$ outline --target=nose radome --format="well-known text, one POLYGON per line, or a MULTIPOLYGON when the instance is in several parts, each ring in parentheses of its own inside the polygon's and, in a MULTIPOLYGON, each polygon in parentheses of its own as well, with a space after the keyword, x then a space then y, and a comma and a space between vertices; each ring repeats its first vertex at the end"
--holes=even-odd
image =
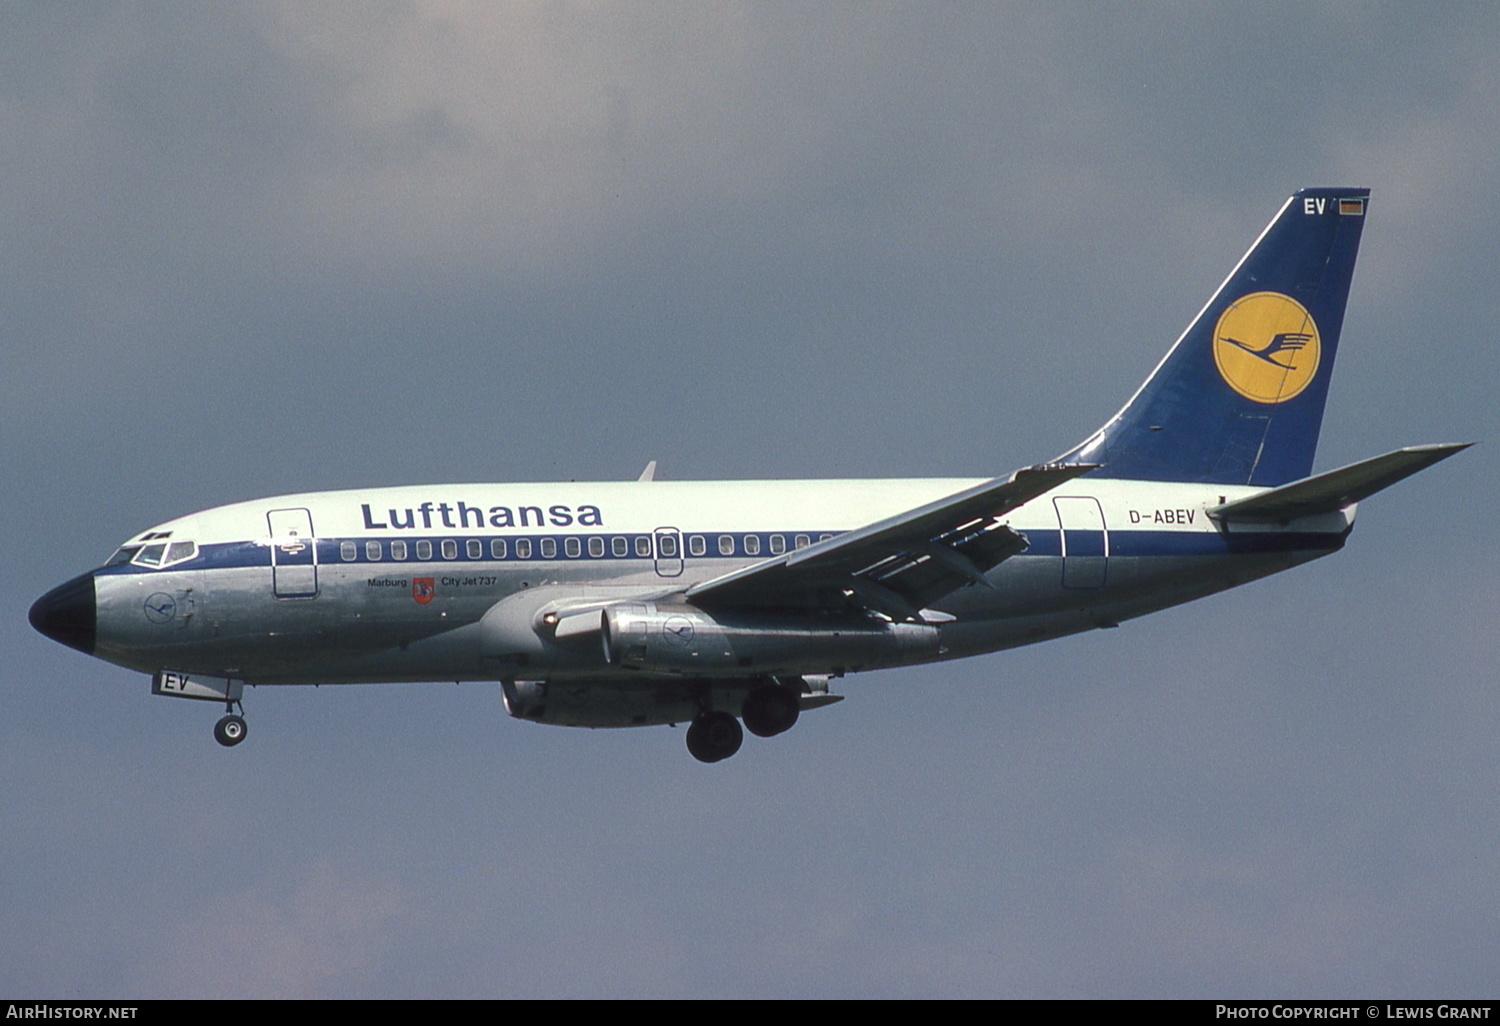
POLYGON ((58 642, 92 655, 95 647, 97 628, 97 609, 93 573, 87 573, 56 587, 37 600, 30 608, 29 621, 37 631, 58 642))

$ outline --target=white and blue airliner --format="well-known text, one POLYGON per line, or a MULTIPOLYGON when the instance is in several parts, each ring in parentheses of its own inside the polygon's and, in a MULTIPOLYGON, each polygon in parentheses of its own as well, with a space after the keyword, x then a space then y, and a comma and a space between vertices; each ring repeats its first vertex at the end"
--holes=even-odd
POLYGON ((498 681, 510 715, 540 723, 601 728, 688 722, 687 747, 698 760, 718 762, 739 750, 745 728, 764 738, 790 729, 803 711, 838 701, 828 682, 861 671, 966 657, 1100 628, 1242 584, 1337 551, 1350 534, 1358 501, 1465 448, 1460 443, 1410 447, 1313 476, 1313 460, 1368 200, 1368 189, 1319 187, 1294 193, 1125 407, 1077 447, 1053 460, 995 479, 654 482, 573 483, 436 485, 287 495, 195 512, 134 535, 102 565, 47 592, 29 611, 34 628, 69 647, 151 676, 153 693, 224 703, 214 734, 226 747, 244 740, 243 685, 458 681, 498 681))

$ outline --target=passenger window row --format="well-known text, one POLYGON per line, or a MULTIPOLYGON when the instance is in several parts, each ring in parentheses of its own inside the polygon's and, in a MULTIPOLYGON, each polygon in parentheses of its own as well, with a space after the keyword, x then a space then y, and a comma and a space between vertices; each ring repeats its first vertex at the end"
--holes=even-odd
MULTIPOLYGON (((469 538, 463 542, 463 555, 468 560, 532 559, 534 554, 544 559, 558 558, 559 539, 555 537, 490 539, 469 538)), ((604 558, 607 550, 611 557, 653 558, 653 535, 616 536, 563 536, 560 548, 568 559, 582 558, 586 549, 589 558, 604 558)), ((430 539, 385 541, 369 539, 361 546, 353 540, 340 541, 339 552, 342 561, 352 562, 362 559, 366 562, 419 560, 433 560, 434 541, 430 539)), ((757 556, 763 554, 763 537, 755 534, 734 535, 722 534, 715 539, 719 556, 757 556)), ((679 559, 676 534, 663 532, 656 537, 656 558, 679 559)), ((698 557, 708 554, 708 540, 704 535, 696 534, 686 537, 687 554, 698 557)), ((459 559, 459 540, 442 538, 436 544, 443 560, 459 559)), ((771 534, 764 538, 766 549, 772 555, 787 552, 787 535, 771 534)), ((811 534, 799 533, 792 537, 793 548, 800 549, 812 544, 811 534)), ((823 532, 817 540, 829 540, 833 534, 823 532)))

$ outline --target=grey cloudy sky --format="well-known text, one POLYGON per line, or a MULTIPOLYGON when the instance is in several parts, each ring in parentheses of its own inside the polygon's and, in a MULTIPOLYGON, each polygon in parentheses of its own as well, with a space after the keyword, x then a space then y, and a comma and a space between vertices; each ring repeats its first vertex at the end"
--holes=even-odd
POLYGON ((1496 555, 1486 523, 1495 498, 1500 12, 1487 4, 1076 5, 264 3, 55 3, 0 6, 1 472, 11 539, 0 592, 0 993, 60 996, 1136 996, 1494 996, 1500 935, 1496 555), (1294 187, 1367 184, 1374 196, 1320 449, 1320 469, 1419 441, 1485 443, 1364 506, 1350 547, 1333 559, 1119 629, 965 662, 844 680, 849 700, 713 768, 689 759, 679 731, 576 732, 510 722, 492 685, 256 690, 246 700, 253 736, 231 753, 211 741, 212 708, 150 697, 147 680, 46 642, 24 620, 29 602, 152 522, 237 499, 307 489, 451 480, 631 479, 653 457, 668 478, 994 475, 1062 452, 1118 408, 1294 187))

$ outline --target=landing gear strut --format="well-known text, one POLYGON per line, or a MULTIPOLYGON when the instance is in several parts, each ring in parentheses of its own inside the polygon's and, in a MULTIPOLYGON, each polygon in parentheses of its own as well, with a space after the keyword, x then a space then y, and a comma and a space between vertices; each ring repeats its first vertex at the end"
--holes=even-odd
POLYGON ((743 739, 743 730, 735 717, 724 711, 711 711, 703 714, 693 721, 687 732, 686 741, 690 753, 698 760, 707 763, 718 762, 733 755, 740 749, 743 739))
POLYGON ((213 732, 218 743, 226 747, 233 747, 243 741, 247 733, 247 725, 244 717, 233 713, 235 702, 229 700, 226 704, 226 714, 215 725, 213 732))

